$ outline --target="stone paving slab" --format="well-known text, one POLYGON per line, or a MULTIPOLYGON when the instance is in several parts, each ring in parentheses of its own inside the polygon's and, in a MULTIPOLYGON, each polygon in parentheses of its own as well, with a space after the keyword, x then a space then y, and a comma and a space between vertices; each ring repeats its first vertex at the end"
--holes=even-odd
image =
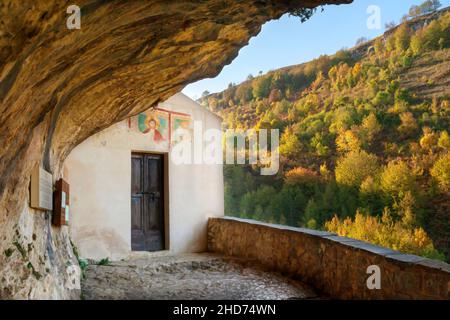
POLYGON ((212 254, 150 255, 143 255, 123 261, 113 262, 108 265, 90 265, 85 272, 85 277, 82 283, 82 298, 87 299, 179 299, 185 300, 200 299, 226 300, 255 299, 263 300, 268 299, 284 300, 289 299, 314 299, 318 298, 312 289, 300 282, 287 278, 275 273, 267 272, 251 262, 212 254))

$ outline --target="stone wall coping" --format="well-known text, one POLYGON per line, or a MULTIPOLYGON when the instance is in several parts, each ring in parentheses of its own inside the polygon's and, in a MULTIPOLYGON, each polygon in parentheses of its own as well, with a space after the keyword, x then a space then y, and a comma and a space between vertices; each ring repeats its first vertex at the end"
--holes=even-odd
POLYGON ((383 256, 397 255, 402 253, 391 249, 379 246, 366 242, 360 240, 337 236, 333 236, 333 238, 326 236, 322 238, 325 238, 329 240, 338 242, 346 246, 349 246, 353 248, 359 249, 383 256), (343 238, 344 239, 339 239, 339 238, 343 238))
POLYGON ((323 236, 337 236, 336 234, 324 231, 315 230, 311 229, 295 227, 269 223, 258 221, 250 219, 241 218, 229 216, 222 216, 224 217, 216 218, 212 218, 215 219, 221 219, 235 221, 257 225, 283 230, 287 230, 291 231, 298 232, 310 235, 322 237, 323 236))
POLYGON ((275 229, 284 230, 301 233, 339 243, 342 245, 372 253, 386 258, 395 262, 419 265, 426 268, 433 268, 450 274, 450 264, 441 261, 410 254, 408 254, 362 241, 346 237, 339 236, 333 233, 304 228, 294 227, 268 223, 254 220, 227 216, 217 218, 211 218, 213 219, 234 221, 253 225, 257 225, 275 229))
POLYGON ((438 260, 434 260, 426 258, 422 261, 417 262, 416 264, 429 268, 438 269, 447 273, 450 273, 450 264, 438 260))

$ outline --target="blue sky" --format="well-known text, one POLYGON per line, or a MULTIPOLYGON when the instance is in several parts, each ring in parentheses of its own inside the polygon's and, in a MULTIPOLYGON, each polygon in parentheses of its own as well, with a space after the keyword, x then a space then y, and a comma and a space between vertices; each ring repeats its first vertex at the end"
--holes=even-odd
MULTIPOLYGON (((265 72, 286 66, 309 61, 323 54, 332 54, 344 47, 351 48, 359 37, 373 38, 383 33, 385 23, 393 21, 397 23, 412 5, 418 5, 425 0, 354 0, 353 4, 334 6, 336 5, 325 6, 323 12, 317 11, 310 20, 302 24, 298 18, 286 15, 278 20, 274 20, 266 23, 259 34, 251 39, 249 45, 241 49, 238 56, 230 65, 226 66, 216 78, 202 80, 187 86, 183 92, 194 99, 199 98, 203 91, 218 92, 226 88, 230 82, 239 83, 246 79, 249 74, 257 75, 260 71, 265 72), (367 28, 367 21, 370 15, 367 10, 372 4, 380 7, 381 29, 377 30, 367 28)), ((444 8, 450 5, 450 0, 440 0, 444 8)))

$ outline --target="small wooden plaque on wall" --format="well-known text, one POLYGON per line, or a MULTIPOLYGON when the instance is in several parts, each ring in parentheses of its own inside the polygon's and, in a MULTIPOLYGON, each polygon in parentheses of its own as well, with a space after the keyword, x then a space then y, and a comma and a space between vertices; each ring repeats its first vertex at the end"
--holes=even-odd
POLYGON ((70 195, 70 189, 68 183, 62 179, 61 179, 56 182, 55 186, 54 197, 53 195, 54 201, 54 205, 52 223, 56 226, 68 225, 69 221, 70 209, 69 203, 70 195))
POLYGON ((53 210, 53 201, 52 197, 53 193, 52 178, 52 174, 48 172, 39 166, 36 166, 32 173, 31 177, 30 200, 30 207, 40 210, 53 210))

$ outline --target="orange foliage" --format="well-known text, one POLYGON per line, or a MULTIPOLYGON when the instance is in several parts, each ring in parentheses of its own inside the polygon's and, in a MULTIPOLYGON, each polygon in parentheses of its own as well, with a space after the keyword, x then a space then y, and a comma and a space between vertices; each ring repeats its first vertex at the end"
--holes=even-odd
POLYGON ((285 183, 288 185, 311 184, 312 183, 318 182, 320 181, 320 177, 313 171, 309 169, 301 167, 297 167, 295 168, 290 170, 285 173, 285 183))

